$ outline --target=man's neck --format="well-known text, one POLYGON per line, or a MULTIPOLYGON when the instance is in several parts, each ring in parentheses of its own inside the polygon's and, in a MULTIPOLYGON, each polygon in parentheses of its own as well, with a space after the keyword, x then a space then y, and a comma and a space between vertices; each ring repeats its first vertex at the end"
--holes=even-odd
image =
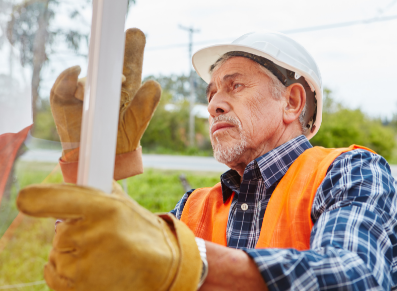
POLYGON ((254 149, 248 149, 237 159, 227 164, 226 165, 230 168, 238 172, 242 180, 246 168, 249 163, 283 144, 303 134, 301 132, 297 133, 296 132, 290 135, 283 135, 275 141, 271 141, 265 144, 261 145, 261 147, 254 149))

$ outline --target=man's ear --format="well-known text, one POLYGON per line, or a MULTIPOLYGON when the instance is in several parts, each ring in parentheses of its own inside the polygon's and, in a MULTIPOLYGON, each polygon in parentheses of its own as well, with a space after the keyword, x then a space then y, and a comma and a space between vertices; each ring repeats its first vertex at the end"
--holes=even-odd
POLYGON ((284 123, 289 124, 298 119, 300 114, 302 111, 306 103, 306 93, 304 88, 300 83, 295 83, 287 87, 287 91, 285 95, 285 99, 286 105, 284 109, 283 120, 284 118, 284 123))

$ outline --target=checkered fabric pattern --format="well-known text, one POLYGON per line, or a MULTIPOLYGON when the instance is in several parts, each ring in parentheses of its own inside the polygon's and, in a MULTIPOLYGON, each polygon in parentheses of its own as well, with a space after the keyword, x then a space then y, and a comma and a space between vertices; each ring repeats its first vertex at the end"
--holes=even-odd
MULTIPOLYGON (((311 248, 307 251, 299 251, 292 249, 254 249, 259 236, 266 207, 273 191, 290 166, 298 156, 312 146, 304 136, 299 136, 251 162, 246 168, 241 182, 237 172, 230 170, 221 176, 222 191, 225 201, 234 190, 236 194, 230 210, 227 231, 228 247, 242 249, 253 258, 270 290, 397 290, 397 204, 396 185, 389 166, 384 158, 364 150, 355 150, 340 155, 329 168, 326 176, 316 193, 311 215, 314 225, 311 235, 311 248), (244 202, 248 207, 247 211, 242 209, 244 202)), ((186 202, 193 189, 184 195, 172 212, 179 220, 186 202)))

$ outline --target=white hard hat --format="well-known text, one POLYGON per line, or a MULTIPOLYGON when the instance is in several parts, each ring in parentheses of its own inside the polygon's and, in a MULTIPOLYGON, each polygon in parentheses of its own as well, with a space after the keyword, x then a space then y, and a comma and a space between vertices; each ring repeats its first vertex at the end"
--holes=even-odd
POLYGON ((316 63, 308 51, 300 44, 291 38, 281 33, 275 32, 253 32, 241 36, 230 44, 226 44, 216 45, 201 49, 194 54, 192 58, 193 65, 197 73, 205 82, 209 83, 211 78, 210 68, 214 64, 225 54, 233 52, 238 52, 232 55, 248 57, 263 65, 271 71, 286 86, 297 81, 302 75, 314 94, 316 100, 313 100, 316 105, 313 109, 314 117, 313 115, 314 122, 309 123, 310 127, 306 134, 307 139, 312 138, 320 128, 322 117, 322 103, 323 89, 321 75, 316 63), (260 56, 258 59, 248 56, 250 55, 260 56), (261 60, 267 59, 265 65, 261 60), (296 73, 291 76, 291 72, 296 73), (248 52, 247 56, 243 54, 248 52))

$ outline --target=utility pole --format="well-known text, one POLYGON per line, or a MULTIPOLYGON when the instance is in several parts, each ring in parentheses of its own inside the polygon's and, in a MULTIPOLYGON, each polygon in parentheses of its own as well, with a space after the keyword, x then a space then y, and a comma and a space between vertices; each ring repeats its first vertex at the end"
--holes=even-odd
POLYGON ((190 146, 194 146, 195 136, 195 117, 193 111, 195 101, 195 97, 194 76, 192 66, 192 55, 193 37, 193 33, 197 33, 200 31, 197 29, 192 28, 194 27, 185 27, 179 24, 179 28, 185 30, 189 32, 189 58, 190 80, 190 105, 189 126, 189 142, 190 146))

